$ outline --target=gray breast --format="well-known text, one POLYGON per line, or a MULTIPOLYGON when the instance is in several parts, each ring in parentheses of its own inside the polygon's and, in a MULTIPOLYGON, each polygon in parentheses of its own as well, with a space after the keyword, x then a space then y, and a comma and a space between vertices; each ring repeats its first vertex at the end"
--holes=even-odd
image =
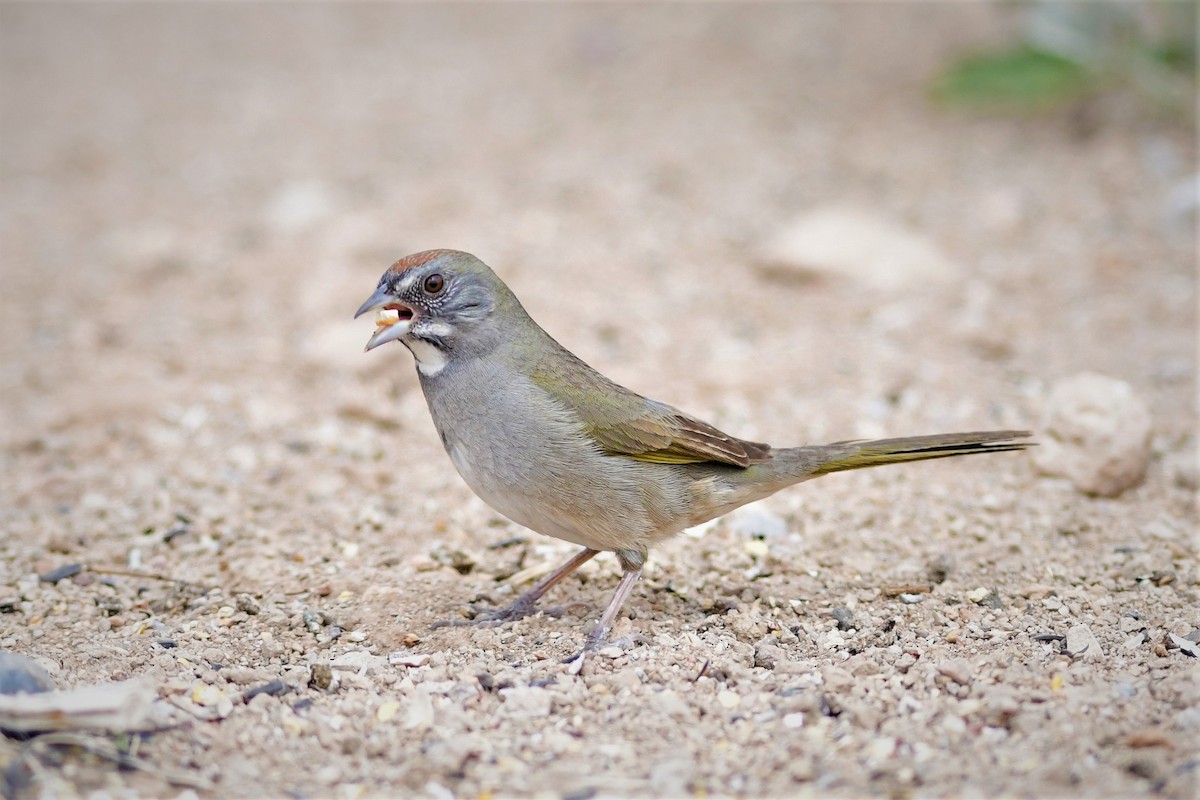
POLYGON ((589 439, 574 414, 556 402, 542 389, 521 376, 502 383, 488 379, 487 369, 448 370, 436 379, 422 381, 433 418, 447 451, 459 474, 478 496, 507 518, 541 533, 589 547, 607 550, 647 546, 663 521, 653 521, 645 506, 649 497, 663 494, 655 483, 667 475, 664 469, 601 453, 589 439))

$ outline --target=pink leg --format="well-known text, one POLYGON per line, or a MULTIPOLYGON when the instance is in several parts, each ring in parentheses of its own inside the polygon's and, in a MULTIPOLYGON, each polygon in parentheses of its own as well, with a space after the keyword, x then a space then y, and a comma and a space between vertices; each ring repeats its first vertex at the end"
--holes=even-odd
POLYGON ((480 611, 473 620, 459 620, 434 622, 433 628, 479 624, 487 625, 518 620, 534 612, 537 601, 549 590, 585 563, 598 554, 597 550, 584 548, 517 598, 512 604, 500 609, 480 611))
POLYGON ((599 551, 589 548, 584 548, 570 559, 545 577, 521 595, 509 606, 494 613, 493 619, 508 621, 519 619, 532 613, 537 602, 544 594, 585 563, 597 555, 599 551))
POLYGON ((603 647, 607 642, 607 638, 617 617, 641 575, 642 570, 640 566, 626 566, 621 579, 613 596, 596 626, 589 632, 583 653, 593 652, 603 647))

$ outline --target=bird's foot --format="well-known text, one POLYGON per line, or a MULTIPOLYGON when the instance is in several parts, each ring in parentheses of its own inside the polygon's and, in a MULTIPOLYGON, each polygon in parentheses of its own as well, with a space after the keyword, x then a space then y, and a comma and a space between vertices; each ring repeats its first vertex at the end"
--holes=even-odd
POLYGON ((560 617, 564 609, 559 606, 540 608, 534 603, 519 598, 511 604, 499 609, 471 604, 469 608, 472 616, 461 620, 444 620, 433 623, 432 628, 476 626, 496 626, 509 622, 515 621, 539 612, 549 617, 560 617))
POLYGON ((588 655, 602 655, 614 658, 638 644, 648 644, 649 640, 639 634, 633 634, 621 637, 615 640, 608 640, 608 631, 601 631, 598 626, 590 632, 582 650, 561 662, 568 666, 568 673, 574 675, 579 674, 588 655))

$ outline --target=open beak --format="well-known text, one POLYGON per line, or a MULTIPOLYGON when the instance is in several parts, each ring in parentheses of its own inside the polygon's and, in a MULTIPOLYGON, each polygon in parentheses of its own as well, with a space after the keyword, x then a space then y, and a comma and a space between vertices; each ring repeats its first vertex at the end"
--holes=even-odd
POLYGON ((355 314, 355 319, 369 312, 376 312, 376 330, 366 344, 364 352, 391 341, 399 339, 406 335, 412 327, 414 316, 413 310, 407 306, 396 301, 395 297, 381 287, 361 305, 355 314))

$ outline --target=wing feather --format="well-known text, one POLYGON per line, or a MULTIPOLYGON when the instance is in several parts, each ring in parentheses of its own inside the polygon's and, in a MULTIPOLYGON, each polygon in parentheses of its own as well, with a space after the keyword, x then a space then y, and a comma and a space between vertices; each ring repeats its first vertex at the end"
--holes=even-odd
POLYGON ((770 445, 734 438, 711 425, 670 406, 641 396, 605 378, 564 349, 559 348, 555 358, 540 364, 532 372, 534 382, 572 410, 579 418, 587 432, 605 452, 651 463, 682 464, 712 461, 743 467, 770 460, 770 445))

